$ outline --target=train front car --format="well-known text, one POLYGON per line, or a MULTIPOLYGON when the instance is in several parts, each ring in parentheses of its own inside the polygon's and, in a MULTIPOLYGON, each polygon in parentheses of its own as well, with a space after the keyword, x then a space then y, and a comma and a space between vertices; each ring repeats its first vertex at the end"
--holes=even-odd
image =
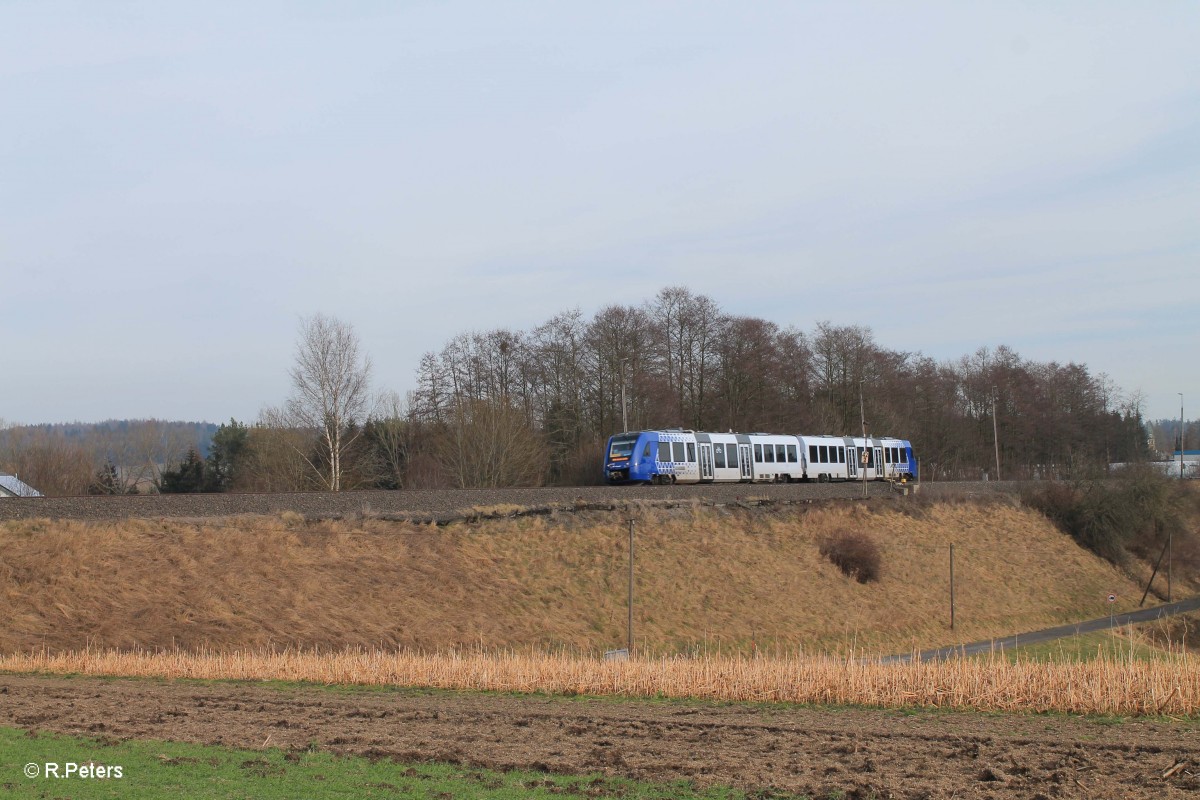
POLYGON ((623 484, 631 482, 630 473, 633 453, 639 434, 626 432, 611 436, 608 440, 605 453, 605 479, 608 484, 623 484))
MULTIPOLYGON (((670 429, 659 431, 626 432, 610 437, 605 456, 605 478, 609 484, 659 484, 696 483, 701 481, 696 434, 692 431, 670 429)), ((707 465, 711 473, 712 453, 709 449, 707 465)))
POLYGON ((656 478, 655 458, 658 451, 658 439, 657 432, 649 431, 617 433, 609 438, 606 449, 605 462, 605 479, 608 484, 638 484, 650 482, 656 478))

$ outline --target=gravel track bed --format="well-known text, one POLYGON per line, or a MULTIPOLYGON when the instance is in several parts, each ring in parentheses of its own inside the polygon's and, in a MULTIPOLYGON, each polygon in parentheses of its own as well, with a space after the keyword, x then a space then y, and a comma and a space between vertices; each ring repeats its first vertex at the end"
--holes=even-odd
MULTIPOLYGON (((415 519, 443 521, 462 517, 469 510, 507 505, 526 507, 568 507, 578 504, 590 506, 636 501, 700 502, 712 504, 731 504, 760 498, 778 503, 798 503, 836 499, 862 499, 862 483, 814 483, 784 485, 766 484, 613 487, 605 486, 402 491, 371 491, 283 493, 52 497, 0 499, 0 520, 40 518, 86 520, 226 517, 240 515, 269 515, 291 510, 311 519, 345 517, 358 515, 409 516, 415 519)), ((921 497, 980 495, 1016 491, 1019 482, 940 482, 920 485, 921 497)), ((887 483, 867 483, 867 496, 873 498, 902 498, 887 483)))

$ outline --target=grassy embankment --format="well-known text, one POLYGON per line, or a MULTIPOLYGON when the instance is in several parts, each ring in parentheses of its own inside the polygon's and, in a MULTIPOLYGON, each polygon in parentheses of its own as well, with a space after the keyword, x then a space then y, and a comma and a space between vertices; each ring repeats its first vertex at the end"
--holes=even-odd
MULTIPOLYGON (((308 523, 294 515, 197 522, 131 520, 100 524, 35 520, 0 524, 0 596, 9 612, 0 634, 0 653, 118 648, 236 651, 289 648, 335 650, 351 647, 435 651, 459 648, 493 651, 513 648, 593 654, 624 645, 627 579, 627 514, 588 514, 491 520, 442 528, 376 520, 308 523)), ((1037 514, 1010 502, 840 505, 769 511, 696 507, 671 511, 637 507, 635 645, 643 654, 710 653, 887 653, 974 640, 1106 615, 1108 594, 1117 594, 1116 611, 1135 608, 1141 589, 1113 566, 1082 549, 1037 514), (882 552, 882 580, 861 584, 845 576, 817 552, 822 537, 844 530, 867 531, 882 552), (955 544, 956 630, 949 629, 949 544, 955 544)))
POLYGON ((1128 577, 1013 500, 981 503, 834 505, 776 510, 632 507, 627 514, 570 514, 485 521, 439 528, 375 520, 309 523, 296 516, 192 522, 133 520, 103 524, 31 521, 0 524, 0 595, 10 614, 0 634, 0 669, 173 677, 268 679, 498 690, 802 702, 1151 714, 1195 714, 1200 704, 1200 674, 1195 657, 1179 651, 1147 661, 1155 635, 1139 636, 1127 644, 1084 640, 1040 649, 1035 655, 1064 663, 1042 665, 999 658, 935 665, 888 666, 858 662, 861 657, 1008 634, 1106 614, 1114 592, 1118 611, 1134 607, 1141 591, 1128 577), (864 584, 848 578, 819 554, 820 541, 844 530, 866 532, 882 550, 882 579, 864 584), (624 644, 628 515, 637 519, 636 659, 628 663, 601 662, 598 651, 624 644), (948 555, 954 543, 957 629, 948 628, 948 555))

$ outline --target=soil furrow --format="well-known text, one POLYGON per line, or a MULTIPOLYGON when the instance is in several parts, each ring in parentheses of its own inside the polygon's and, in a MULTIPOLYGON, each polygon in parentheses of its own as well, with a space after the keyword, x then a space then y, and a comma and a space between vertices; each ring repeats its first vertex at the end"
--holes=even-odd
POLYGON ((207 683, 0 675, 0 725, 97 737, 163 739, 256 748, 304 749, 315 745, 335 752, 406 761, 437 760, 498 769, 529 768, 568 773, 596 772, 659 781, 681 780, 823 796, 936 797, 1073 797, 1184 798, 1200 790, 1200 723, 1137 719, 1118 721, 1055 716, 893 711, 487 695, 483 694, 262 686, 237 683, 207 683), (1162 774, 1181 761, 1187 765, 1164 779, 1162 774))

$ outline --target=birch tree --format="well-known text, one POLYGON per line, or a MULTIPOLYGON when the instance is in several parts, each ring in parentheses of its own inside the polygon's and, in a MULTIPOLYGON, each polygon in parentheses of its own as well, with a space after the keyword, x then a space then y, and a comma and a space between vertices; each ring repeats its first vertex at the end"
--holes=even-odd
POLYGON ((301 321, 295 364, 290 371, 294 392, 286 405, 292 424, 315 431, 319 437, 324 465, 309 463, 320 476, 326 488, 334 492, 341 489, 345 457, 362 430, 361 424, 370 412, 370 359, 361 353, 359 340, 351 325, 330 317, 319 314, 301 321))

